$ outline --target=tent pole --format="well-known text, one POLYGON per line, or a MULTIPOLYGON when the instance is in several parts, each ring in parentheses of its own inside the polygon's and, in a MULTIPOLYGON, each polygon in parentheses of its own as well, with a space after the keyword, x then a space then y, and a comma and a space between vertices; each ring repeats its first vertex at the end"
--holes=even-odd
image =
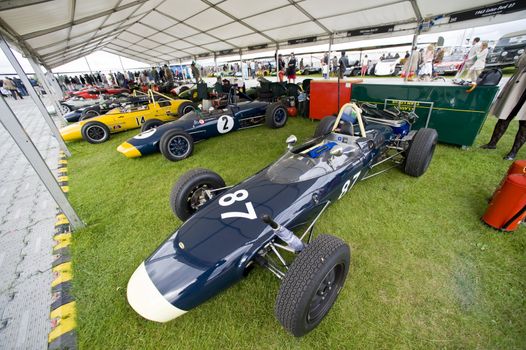
POLYGON ((414 55, 418 54, 416 47, 418 38, 418 36, 420 33, 420 24, 418 24, 418 26, 413 37, 410 57, 408 58, 409 62, 408 61, 407 69, 405 73, 404 82, 407 82, 408 80, 409 75, 411 71, 412 65, 412 59, 414 55))
POLYGON ((68 157, 72 154, 69 151, 62 138, 58 129, 47 110, 47 109, 29 81, 27 77, 20 64, 16 58, 2 35, 0 35, 0 47, 22 81, 26 88, 29 94, 44 118, 47 123, 60 146, 61 150, 63 150, 68 157))
POLYGON ((242 52, 241 48, 239 51, 240 68, 241 75, 242 79, 243 85, 245 84, 245 79, 243 69, 242 52))
POLYGON ((280 82, 279 81, 279 64, 278 60, 279 50, 279 42, 276 46, 275 56, 276 72, 276 81, 280 82))
MULTIPOLYGON (((121 56, 118 56, 120 61, 121 67, 123 71, 123 75, 125 71, 121 56)), ((87 58, 86 61, 87 63, 87 58)), ((90 71, 91 73, 91 70, 90 71)))
POLYGON ((50 98, 51 98, 55 105, 53 106, 57 109, 57 113, 61 116, 63 115, 58 98, 56 96, 52 91, 51 88, 48 83, 44 76, 42 71, 31 55, 27 54, 26 56, 34 71, 36 75, 41 82, 42 86, 50 98))
MULTIPOLYGON (((88 67, 90 74, 91 75, 93 74, 91 68, 87 59, 87 56, 84 56, 85 61, 88 67)), ((122 65, 122 62, 121 63, 122 65)))
POLYGON ((56 180, 54 175, 47 166, 45 161, 42 157, 30 138, 23 128, 21 124, 5 100, 3 96, 0 99, 0 122, 5 128, 11 136, 38 175, 40 179, 44 184, 55 201, 69 221, 72 227, 75 229, 84 227, 84 223, 80 219, 56 180))

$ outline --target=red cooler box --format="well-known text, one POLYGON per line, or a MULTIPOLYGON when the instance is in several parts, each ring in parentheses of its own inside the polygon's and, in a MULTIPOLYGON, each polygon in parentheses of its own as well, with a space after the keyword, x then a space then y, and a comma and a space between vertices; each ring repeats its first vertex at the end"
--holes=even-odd
POLYGON ((337 80, 312 80, 310 84, 310 118, 315 119, 320 119, 330 115, 337 114, 343 104, 350 102, 351 98, 351 88, 352 84, 360 83, 363 79, 345 79, 340 81, 340 100, 338 106, 338 85, 337 80))

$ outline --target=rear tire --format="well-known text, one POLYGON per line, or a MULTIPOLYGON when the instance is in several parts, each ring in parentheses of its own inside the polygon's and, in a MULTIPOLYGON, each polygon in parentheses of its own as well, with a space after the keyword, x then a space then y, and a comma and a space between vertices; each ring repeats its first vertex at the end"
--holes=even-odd
POLYGON ((303 336, 315 328, 323 319, 331 309, 345 281, 349 269, 350 259, 350 247, 342 240, 334 236, 321 234, 300 253, 292 263, 282 281, 275 305, 275 315, 285 329, 297 337, 303 336))
POLYGON ((438 135, 435 129, 428 128, 424 128, 417 131, 414 138, 411 143, 405 161, 404 172, 409 175, 414 177, 418 177, 424 174, 428 168, 432 159, 438 138, 438 135))
POLYGON ((178 129, 174 129, 167 132, 161 137, 159 147, 161 152, 168 160, 173 161, 179 161, 184 159, 190 156, 193 152, 194 147, 192 138, 189 134, 182 130, 178 129))
POLYGON ((284 105, 280 102, 276 102, 271 104, 267 107, 265 119, 266 125, 271 128, 280 128, 285 126, 288 117, 287 115, 287 111, 284 105))
POLYGON ((186 114, 190 112, 195 111, 195 107, 193 103, 188 101, 184 101, 186 102, 181 103, 178 108, 178 116, 181 117, 186 114))
POLYGON ((327 116, 322 119, 317 126, 314 135, 315 139, 317 137, 323 136, 331 132, 333 128, 337 118, 333 116, 327 116))
POLYGON ((89 110, 84 113, 83 113, 79 119, 79 121, 90 119, 96 117, 100 115, 97 111, 93 110, 89 110))
POLYGON ((81 129, 81 132, 83 139, 92 144, 97 144, 105 142, 109 139, 110 135, 110 131, 108 127, 104 124, 100 122, 96 121, 90 121, 83 125, 81 129))
POLYGON ((184 222, 189 218, 203 205, 209 200, 210 200, 204 191, 214 189, 218 189, 226 186, 224 180, 216 173, 210 170, 202 168, 198 168, 189 171, 180 177, 173 187, 170 196, 170 205, 174 214, 181 220, 184 222))
POLYGON ((157 127, 163 124, 163 123, 161 120, 157 119, 150 119, 146 121, 145 122, 141 127, 141 132, 143 132, 157 127))

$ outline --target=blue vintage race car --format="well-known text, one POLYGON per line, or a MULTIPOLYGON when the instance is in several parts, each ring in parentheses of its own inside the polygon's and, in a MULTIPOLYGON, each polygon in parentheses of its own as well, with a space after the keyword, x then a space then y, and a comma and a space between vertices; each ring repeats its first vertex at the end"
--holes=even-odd
POLYGON ((146 319, 159 322, 167 322, 197 306, 243 278, 254 265, 262 265, 282 281, 275 305, 275 314, 285 329, 295 336, 302 336, 318 325, 333 305, 345 281, 350 261, 350 249, 347 243, 332 235, 313 236, 314 225, 327 206, 345 196, 359 180, 363 180, 380 173, 376 167, 388 161, 402 167, 404 172, 412 176, 420 176, 426 172, 431 161, 437 141, 437 132, 433 129, 410 130, 409 118, 378 118, 381 114, 362 118, 360 109, 354 103, 342 106, 338 117, 326 117, 318 125, 313 139, 295 147, 296 138, 292 135, 287 139, 288 151, 276 162, 235 186, 227 186, 219 175, 207 169, 195 169, 182 176, 174 186, 169 200, 174 212, 184 223, 136 269, 127 286, 127 300, 134 310, 146 319), (306 231, 297 235, 290 230, 307 223, 306 231))
MULTIPOLYGON (((143 124, 141 133, 121 144, 117 150, 129 158, 134 158, 160 151, 166 158, 172 161, 178 161, 189 157, 193 151, 194 143, 213 137, 222 135, 235 131, 265 124, 272 128, 279 128, 285 126, 287 119, 287 112, 285 106, 279 102, 272 103, 263 101, 251 100, 237 103, 231 102, 223 109, 212 109, 208 111, 192 111, 175 121, 164 124, 156 119, 150 120, 143 124)), ((228 101, 232 101, 232 94, 228 101)))

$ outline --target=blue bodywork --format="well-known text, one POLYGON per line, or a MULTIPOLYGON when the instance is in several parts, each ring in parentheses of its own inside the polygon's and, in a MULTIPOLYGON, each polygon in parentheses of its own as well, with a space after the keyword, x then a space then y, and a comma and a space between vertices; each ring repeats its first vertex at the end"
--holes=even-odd
POLYGON ((247 101, 229 105, 225 109, 215 110, 211 112, 195 111, 186 114, 178 120, 167 123, 160 126, 155 129, 148 130, 126 141, 129 144, 133 146, 143 155, 151 154, 160 151, 159 144, 162 136, 167 132, 175 129, 183 131, 191 135, 193 142, 196 142, 231 132, 241 129, 253 127, 262 124, 265 120, 265 115, 267 108, 271 103, 262 101, 247 101))
MULTIPOLYGON (((393 127, 369 122, 366 126, 366 137, 335 132, 313 139, 288 151, 277 161, 241 183, 218 194, 210 200, 171 235, 145 262, 147 274, 162 296, 176 308, 187 311, 212 297, 242 278, 251 263, 265 245, 276 238, 274 231, 259 218, 268 213, 278 224, 290 229, 309 222, 326 204, 341 199, 353 185, 367 174, 371 167, 395 140, 399 140, 404 135, 394 133, 393 127), (249 205, 254 209, 253 217, 230 217, 226 212, 245 213, 250 212, 249 205), (225 199, 234 197, 245 190, 249 195, 244 199, 233 201, 225 206, 225 199), (328 150, 337 145, 343 148, 343 156, 331 156, 328 150), (318 150, 314 156, 310 156, 311 150, 318 150)), ((170 127, 171 123, 162 127, 170 127)))

